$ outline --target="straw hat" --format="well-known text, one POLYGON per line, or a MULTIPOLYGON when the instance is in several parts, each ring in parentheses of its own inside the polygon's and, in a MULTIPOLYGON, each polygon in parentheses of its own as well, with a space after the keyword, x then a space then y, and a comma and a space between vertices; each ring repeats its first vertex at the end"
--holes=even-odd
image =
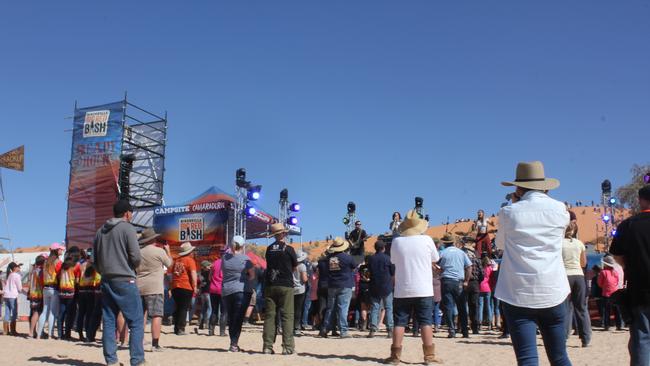
POLYGON ((152 241, 160 236, 160 235, 155 232, 153 228, 146 228, 141 234, 138 241, 141 245, 150 243, 152 241))
POLYGON ((608 266, 613 268, 615 264, 614 258, 611 256, 605 256, 602 260, 603 265, 608 266))
POLYGON ((196 247, 192 246, 190 242, 183 242, 180 247, 181 251, 179 252, 179 256, 185 256, 191 253, 195 248, 196 247))
POLYGON ((276 235, 283 233, 287 233, 288 231, 285 227, 283 223, 275 223, 270 226, 268 237, 273 237, 276 235))
POLYGON ((559 180, 552 178, 546 178, 542 162, 538 161, 531 162, 519 162, 516 169, 516 179, 513 181, 507 181, 501 182, 502 185, 507 186, 516 186, 528 189, 545 191, 546 190, 551 190, 557 188, 560 184, 559 180))
POLYGON ((456 239, 453 233, 449 233, 449 232, 444 234, 440 241, 445 244, 451 244, 456 242, 456 239))
POLYGON ((409 236, 420 235, 425 232, 428 226, 428 222, 420 217, 418 213, 414 210, 411 210, 407 213, 405 218, 399 226, 398 231, 400 232, 400 236, 409 236))
POLYGON ((337 253, 346 251, 349 247, 350 244, 349 241, 344 239, 340 237, 336 237, 333 241, 333 243, 328 247, 327 252, 330 253, 337 253))

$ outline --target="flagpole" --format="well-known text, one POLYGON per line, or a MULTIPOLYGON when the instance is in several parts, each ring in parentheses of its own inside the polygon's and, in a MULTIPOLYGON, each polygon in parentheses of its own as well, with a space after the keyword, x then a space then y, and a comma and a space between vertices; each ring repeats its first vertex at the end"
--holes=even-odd
POLYGON ((8 217, 7 210, 6 202, 2 177, 2 168, 0 168, 0 198, 2 201, 4 216, 4 220, 7 232, 7 238, 3 238, 8 241, 8 244, 12 259, 12 261, 15 261, 13 244, 12 244, 8 217))

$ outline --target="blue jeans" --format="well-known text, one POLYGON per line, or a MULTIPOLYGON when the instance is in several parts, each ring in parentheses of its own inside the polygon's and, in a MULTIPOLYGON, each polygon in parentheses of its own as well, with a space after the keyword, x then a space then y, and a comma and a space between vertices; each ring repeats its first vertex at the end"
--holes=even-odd
POLYGON ((441 325, 442 316, 440 307, 441 303, 439 302, 434 302, 433 317, 433 323, 438 329, 441 325))
POLYGON ((558 305, 550 308, 536 309, 519 307, 504 303, 504 313, 519 366, 537 366, 539 363, 537 351, 536 331, 538 327, 541 333, 549 362, 553 366, 571 366, 566 349, 566 330, 565 326, 567 307, 566 301, 558 305))
POLYGON ((45 287, 43 290, 43 309, 40 315, 37 329, 37 333, 39 337, 42 335, 46 320, 48 324, 48 334, 50 337, 54 337, 53 330, 55 323, 55 319, 58 318, 59 310, 59 291, 51 287, 45 287))
POLYGON ((487 292, 481 292, 479 296, 478 309, 478 321, 479 325, 483 323, 484 307, 485 306, 487 313, 487 319, 491 326, 492 322, 492 315, 493 313, 491 297, 491 293, 487 292))
POLYGON ((106 363, 110 365, 118 363, 116 338, 116 322, 118 313, 122 312, 130 332, 129 344, 130 360, 132 366, 143 364, 145 360, 143 343, 144 335, 144 326, 143 311, 140 293, 134 281, 102 280, 101 286, 102 296, 103 332, 102 338, 103 352, 106 363))
POLYGON ((201 312, 199 318, 199 326, 203 326, 205 322, 205 326, 207 326, 211 317, 211 310, 212 312, 211 305, 210 294, 208 293, 203 293, 200 295, 201 303, 201 312))
POLYGON ((628 347, 631 358, 630 366, 645 366, 650 365, 650 305, 645 306, 637 306, 632 308, 632 322, 630 325, 630 339, 628 347))
POLYGON ((305 294, 305 299, 303 307, 302 317, 300 322, 300 326, 305 327, 307 327, 309 323, 309 315, 312 303, 310 295, 310 287, 307 283, 305 294))
POLYGON ((492 305, 494 316, 497 320, 501 317, 500 310, 500 301, 499 299, 495 297, 495 293, 496 292, 492 291, 491 296, 492 305))
POLYGON ((328 288, 327 308, 323 324, 323 331, 327 331, 330 327, 334 312, 338 315, 339 326, 341 335, 346 335, 348 332, 347 316, 352 294, 352 288, 328 288), (334 309, 336 305, 336 310, 334 309))
POLYGON ((468 335, 468 314, 467 307, 465 304, 465 296, 462 281, 443 278, 441 282, 442 294, 442 298, 445 309, 445 315, 448 327, 449 327, 449 334, 453 336, 456 332, 454 317, 454 308, 457 308, 461 329, 460 329, 463 335, 468 335))
POLYGON ((64 298, 60 297, 59 302, 59 314, 57 315, 58 319, 58 335, 59 339, 63 339, 67 337, 70 337, 76 313, 76 302, 74 298, 64 298))
POLYGON ((5 308, 4 321, 7 322, 15 322, 17 319, 17 298, 4 298, 4 310, 5 308))
POLYGON ((385 310, 385 320, 387 327, 389 331, 393 329, 394 324, 393 311, 393 292, 384 297, 377 297, 371 296, 371 304, 370 325, 370 329, 374 331, 378 330, 380 325, 379 322, 379 316, 381 308, 382 302, 385 310))
POLYGON ((238 345, 238 341, 240 336, 245 312, 249 304, 245 302, 245 298, 248 298, 250 303, 250 293, 246 297, 244 292, 239 292, 222 297, 223 304, 228 317, 227 321, 228 323, 228 331, 232 347, 238 345))

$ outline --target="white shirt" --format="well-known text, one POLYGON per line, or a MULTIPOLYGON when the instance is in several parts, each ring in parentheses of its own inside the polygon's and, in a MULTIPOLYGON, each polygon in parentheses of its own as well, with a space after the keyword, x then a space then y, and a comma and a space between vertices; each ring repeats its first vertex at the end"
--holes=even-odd
POLYGON ((520 307, 540 309, 553 307, 565 301, 570 291, 566 272, 563 264, 562 247, 565 230, 569 223, 569 214, 564 204, 553 199, 541 192, 529 191, 517 203, 501 208, 499 215, 499 230, 496 237, 497 248, 504 249, 495 296, 506 303, 520 307))
POLYGON ((429 297, 433 296, 433 278, 432 263, 439 261, 439 254, 431 237, 424 235, 417 235, 415 236, 398 237, 392 240, 391 249, 391 261, 395 266, 395 279, 394 298, 400 298, 429 297))

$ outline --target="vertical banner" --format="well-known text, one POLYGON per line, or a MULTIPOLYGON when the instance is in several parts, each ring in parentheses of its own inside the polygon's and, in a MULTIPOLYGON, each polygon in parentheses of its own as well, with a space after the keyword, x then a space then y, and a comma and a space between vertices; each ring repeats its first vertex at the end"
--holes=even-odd
POLYGON ((75 245, 81 248, 87 248, 91 246, 97 229, 109 218, 113 216, 112 207, 118 197, 118 183, 123 134, 124 109, 125 101, 85 108, 75 109, 73 127, 72 152, 70 164, 70 174, 66 231, 66 243, 68 247, 75 245))

